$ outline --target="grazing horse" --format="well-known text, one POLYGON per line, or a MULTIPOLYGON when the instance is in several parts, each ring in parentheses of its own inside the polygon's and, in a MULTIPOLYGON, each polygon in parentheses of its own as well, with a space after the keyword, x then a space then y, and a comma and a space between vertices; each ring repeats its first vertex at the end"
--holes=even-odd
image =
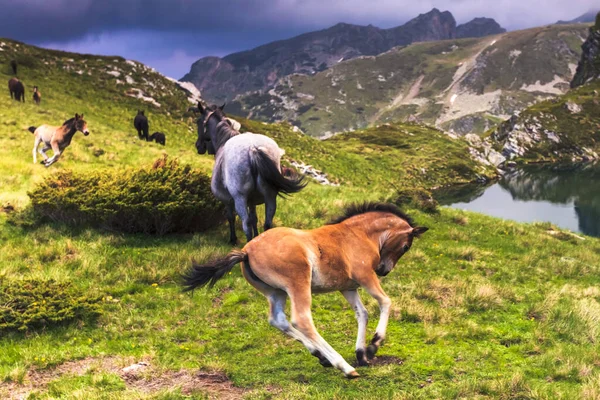
POLYGON ((144 111, 138 109, 138 113, 134 119, 134 126, 138 133, 139 139, 145 139, 147 142, 149 139, 148 135, 149 131, 149 125, 147 117, 144 115, 144 111))
POLYGON ((10 63, 13 73, 16 77, 17 74, 17 64, 16 60, 11 60, 10 63))
POLYGON ((25 102, 25 89, 23 84, 19 79, 15 78, 11 78, 8 82, 8 86, 11 97, 18 101, 22 101, 25 102))
POLYGON ((166 142, 166 137, 164 133, 160 132, 155 132, 149 137, 148 141, 154 141, 164 146, 165 146, 166 142))
POLYGON ((387 276, 401 257, 411 248, 414 239, 429 229, 416 226, 406 214, 392 204, 367 203, 348 207, 344 215, 324 226, 313 230, 300 230, 288 228, 275 228, 263 233, 240 250, 231 251, 225 258, 202 265, 194 264, 184 276, 184 290, 191 290, 208 284, 212 287, 216 281, 222 278, 238 263, 243 263, 242 272, 246 280, 267 298, 270 306, 269 323, 300 342, 325 366, 334 366, 339 369, 349 378, 359 377, 358 373, 321 337, 315 328, 311 314, 311 294, 340 291, 354 309, 358 323, 358 331, 355 351, 359 366, 368 365, 368 359, 372 359, 385 339, 391 301, 382 289, 377 276, 387 276), (380 309, 380 318, 373 338, 368 347, 364 346, 368 316, 357 291, 361 286, 378 302, 380 309), (284 312, 288 295, 291 301, 291 325, 284 312))
POLYGON ((75 117, 64 122, 60 127, 45 125, 38 127, 30 127, 29 131, 33 133, 35 138, 33 152, 33 164, 37 163, 36 151, 42 141, 45 145, 38 151, 44 158, 43 164, 47 167, 58 161, 64 149, 69 146, 74 135, 77 131, 81 132, 86 136, 90 134, 83 114, 81 115, 76 114, 75 117), (53 149, 53 155, 50 159, 46 154, 46 150, 53 149))
POLYGON ((235 230, 235 212, 241 217, 245 235, 248 241, 258 235, 256 206, 265 203, 265 217, 264 230, 272 228, 272 221, 276 211, 276 199, 278 195, 296 193, 305 187, 304 177, 285 178, 281 173, 280 159, 284 152, 272 139, 260 134, 248 133, 241 134, 233 128, 223 112, 224 105, 220 107, 213 106, 204 108, 199 102, 198 111, 202 114, 198 121, 198 136, 196 147, 199 154, 215 154, 215 161, 211 183, 211 189, 215 197, 226 204, 227 216, 230 228, 230 243, 234 245, 237 241, 235 230))
POLYGON ((36 104, 39 105, 41 101, 41 93, 36 85, 35 87, 34 85, 33 94, 33 99, 36 104))

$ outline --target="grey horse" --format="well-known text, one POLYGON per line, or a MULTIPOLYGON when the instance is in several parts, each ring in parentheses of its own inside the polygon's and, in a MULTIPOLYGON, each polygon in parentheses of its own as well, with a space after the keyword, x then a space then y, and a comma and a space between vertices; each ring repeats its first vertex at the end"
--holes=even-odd
POLYGON ((264 230, 272 228, 272 221, 276 211, 276 199, 278 195, 287 195, 298 192, 306 186, 303 176, 294 176, 289 179, 283 176, 281 172, 280 160, 284 152, 274 140, 263 135, 251 133, 242 134, 233 128, 223 112, 224 105, 220 107, 214 106, 204 107, 199 102, 197 110, 202 115, 198 119, 198 136, 196 147, 199 154, 215 154, 215 162, 212 175, 211 189, 215 197, 226 204, 227 216, 230 228, 230 243, 234 245, 237 241, 235 230, 235 213, 239 215, 243 224, 243 229, 248 241, 258 235, 256 205, 265 204, 265 217, 264 230))

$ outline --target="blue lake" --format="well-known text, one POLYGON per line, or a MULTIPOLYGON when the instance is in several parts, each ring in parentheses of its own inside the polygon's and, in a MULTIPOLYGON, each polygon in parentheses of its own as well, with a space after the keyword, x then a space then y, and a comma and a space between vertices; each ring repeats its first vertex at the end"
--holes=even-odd
POLYGON ((438 193, 436 197, 442 205, 481 213, 497 217, 524 222, 550 222, 560 227, 592 236, 600 237, 600 164, 584 164, 580 165, 556 166, 531 166, 507 171, 498 182, 490 186, 465 186, 438 193))

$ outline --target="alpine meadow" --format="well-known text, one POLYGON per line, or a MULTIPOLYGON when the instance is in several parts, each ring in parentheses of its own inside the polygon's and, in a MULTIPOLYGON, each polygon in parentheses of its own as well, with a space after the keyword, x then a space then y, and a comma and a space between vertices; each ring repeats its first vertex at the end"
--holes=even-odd
MULTIPOLYGON (((271 60, 283 55, 248 57, 261 68, 236 69, 231 55, 226 78, 215 69, 210 91, 220 90, 232 81, 238 82, 222 112, 236 121, 220 120, 228 129, 265 135, 282 149, 280 175, 287 178, 304 175, 306 186, 287 196, 280 193, 272 226, 309 231, 349 216, 348 207, 370 202, 399 206, 415 226, 430 228, 406 247, 394 269, 376 278, 392 303, 384 342, 371 341, 379 327, 380 303, 365 290, 357 290, 369 316, 366 328, 367 344, 380 346, 365 366, 355 349, 358 327, 355 309, 340 293, 315 294, 309 307, 316 330, 360 376, 350 380, 305 346, 270 325, 269 301, 246 281, 248 272, 243 261, 211 286, 185 292, 182 283, 192 267, 207 266, 248 244, 240 218, 236 218, 237 245, 228 244, 227 205, 216 199, 211 188, 215 156, 197 153, 198 130, 210 129, 197 106, 210 118, 222 115, 191 82, 176 81, 139 62, 116 56, 101 56, 52 50, 0 37, 0 82, 16 77, 24 86, 24 102, 13 99, 7 89, 0 96, 0 354, 0 399, 600 399, 600 239, 543 222, 527 224, 438 205, 440 190, 495 183, 509 169, 530 163, 595 162, 599 154, 600 22, 560 25, 505 33, 498 24, 476 19, 469 31, 486 24, 479 35, 453 25, 448 35, 392 41, 390 30, 373 31, 388 41, 374 54, 353 49, 314 55, 315 70, 280 73, 271 87, 255 77, 273 73, 271 60), (85 118, 86 127, 74 133, 54 163, 33 162, 34 131, 47 124, 64 133, 85 118), (490 103, 463 114, 449 97, 478 83, 466 76, 479 68, 482 92, 469 92, 474 103, 487 93, 503 90, 499 108, 490 103), (150 127, 140 137, 133 120, 142 111, 150 127), (536 76, 506 76, 510 63, 536 76), (565 50, 565 58, 552 63, 553 48, 565 50), (149 133, 162 132, 162 142, 145 140, 149 133), (576 73, 579 79, 571 90, 567 85, 576 73), (516 82, 493 80, 496 74, 516 82)), ((278 48, 320 48, 320 37, 310 46, 301 41, 277 43, 278 48)), ((264 207, 256 207, 259 233, 263 233, 264 207)), ((195 63, 196 69, 214 67, 215 59, 195 63)), ((268 233, 252 239, 249 248, 270 237, 268 233)), ((295 304, 286 303, 283 310, 289 316, 295 304)), ((308 57, 298 49, 299 64, 308 57)))

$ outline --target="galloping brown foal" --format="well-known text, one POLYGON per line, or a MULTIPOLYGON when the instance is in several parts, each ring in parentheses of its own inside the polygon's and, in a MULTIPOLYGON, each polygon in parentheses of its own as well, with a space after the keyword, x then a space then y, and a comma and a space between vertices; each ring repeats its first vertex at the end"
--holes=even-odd
POLYGON ((266 231, 251 241, 241 250, 234 250, 224 258, 204 265, 193 265, 184 277, 185 291, 207 285, 211 286, 230 271, 236 264, 243 262, 242 272, 247 281, 268 299, 270 306, 269 321, 271 325, 303 343, 312 354, 317 357, 323 366, 334 366, 339 369, 349 378, 359 377, 358 373, 321 337, 315 328, 311 314, 311 294, 340 291, 355 311, 358 322, 358 332, 356 344, 356 355, 359 366, 368 365, 367 359, 372 359, 385 338, 391 302, 380 286, 377 276, 387 276, 401 256, 409 250, 414 239, 429 229, 415 226, 409 217, 394 205, 378 203, 367 203, 349 207, 341 217, 327 225, 313 230, 300 230, 288 228, 276 228, 266 231), (364 346, 368 316, 357 291, 360 286, 379 302, 380 319, 369 347, 364 346), (284 311, 288 295, 291 300, 291 326, 287 320, 284 311))
POLYGON ((33 150, 33 163, 35 164, 37 161, 36 153, 41 142, 43 142, 43 146, 38 152, 44 157, 43 164, 47 167, 51 165, 57 161, 65 148, 69 146, 74 135, 78 131, 82 132, 85 136, 89 135, 88 127, 83 115, 76 114, 74 118, 66 121, 59 127, 47 125, 42 125, 39 127, 30 127, 29 131, 33 133, 35 138, 33 150), (53 155, 50 159, 45 152, 51 149, 53 150, 53 155))

